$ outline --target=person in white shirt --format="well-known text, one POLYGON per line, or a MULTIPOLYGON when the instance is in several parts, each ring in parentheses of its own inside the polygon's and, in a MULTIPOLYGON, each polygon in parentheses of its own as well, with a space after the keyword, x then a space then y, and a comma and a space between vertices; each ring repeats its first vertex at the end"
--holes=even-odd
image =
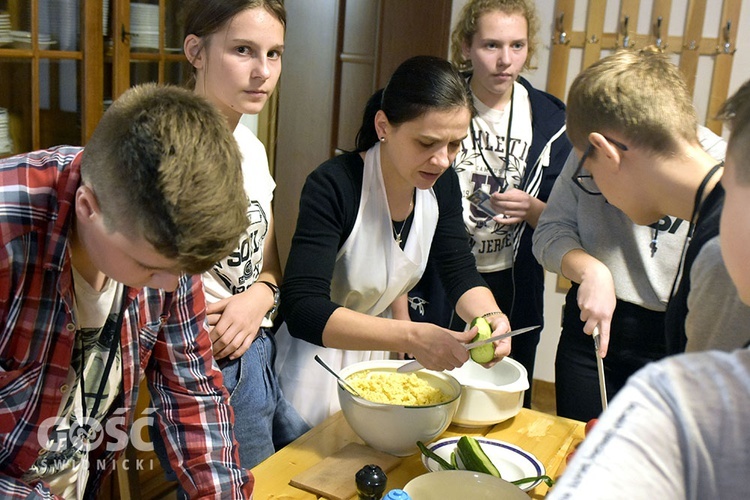
MULTIPOLYGON (((247 199, 247 213, 250 223, 241 236, 236 249, 202 275, 207 303, 206 309, 214 355, 221 369, 235 415, 235 434, 239 443, 241 465, 248 470, 307 431, 309 427, 283 395, 273 365, 276 350, 272 318, 280 300, 281 267, 276 244, 274 218, 271 205, 276 185, 271 175, 264 146, 247 126, 240 121, 243 114, 255 115, 261 112, 274 90, 281 74, 286 20, 286 12, 282 0, 194 0, 186 3, 184 52, 194 71, 193 91, 208 98, 226 117, 241 151, 244 189, 247 199)), ((162 447, 155 440, 157 453, 162 447)))

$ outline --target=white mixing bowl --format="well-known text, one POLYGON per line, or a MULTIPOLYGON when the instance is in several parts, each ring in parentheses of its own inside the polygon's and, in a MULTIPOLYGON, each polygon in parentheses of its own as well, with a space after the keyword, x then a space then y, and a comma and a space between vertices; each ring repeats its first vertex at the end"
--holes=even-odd
POLYGON ((526 370, 520 363, 506 356, 502 361, 488 369, 470 360, 461 367, 450 372, 462 385, 462 397, 458 408, 453 418, 453 423, 466 427, 479 427, 496 424, 513 417, 519 412, 522 406, 524 393, 529 387, 526 370))
MULTIPOLYGON (((447 402, 428 406, 404 406, 371 402, 352 394, 338 382, 338 396, 343 413, 349 425, 366 444, 375 449, 398 456, 408 456, 418 452, 416 441, 428 443, 442 434, 448 427, 458 406, 461 394, 461 386, 457 380, 447 373, 424 370, 415 372, 417 376, 428 381, 433 387, 437 387, 450 398, 447 402)), ((338 374, 345 379, 352 374, 365 370, 387 372, 393 372, 405 361, 391 360, 372 360, 353 364, 342 369, 338 374)))

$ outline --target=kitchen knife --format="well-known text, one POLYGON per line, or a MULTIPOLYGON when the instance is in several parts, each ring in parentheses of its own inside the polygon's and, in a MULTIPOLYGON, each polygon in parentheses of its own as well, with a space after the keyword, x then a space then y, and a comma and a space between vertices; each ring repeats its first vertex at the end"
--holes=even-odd
POLYGON ((604 372, 603 360, 599 353, 600 343, 599 330, 598 325, 594 328, 593 337, 596 354, 598 377, 600 394, 602 409, 604 411, 607 407, 607 399, 606 382, 604 372))
MULTIPOLYGON (((539 328, 539 324, 534 326, 526 327, 514 330, 482 340, 463 345, 468 350, 496 341, 511 337, 539 328)), ((402 373, 415 371, 424 367, 416 359, 397 368, 397 372, 402 373)))

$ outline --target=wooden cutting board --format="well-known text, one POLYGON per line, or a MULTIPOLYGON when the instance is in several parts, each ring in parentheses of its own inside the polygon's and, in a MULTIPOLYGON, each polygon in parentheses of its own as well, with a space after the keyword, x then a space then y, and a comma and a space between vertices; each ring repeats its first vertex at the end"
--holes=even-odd
POLYGON ((378 465, 386 474, 401 462, 401 458, 379 451, 358 443, 349 443, 338 451, 305 471, 298 474, 289 480, 291 485, 332 500, 349 500, 357 494, 355 479, 356 473, 364 466, 370 464, 378 465))

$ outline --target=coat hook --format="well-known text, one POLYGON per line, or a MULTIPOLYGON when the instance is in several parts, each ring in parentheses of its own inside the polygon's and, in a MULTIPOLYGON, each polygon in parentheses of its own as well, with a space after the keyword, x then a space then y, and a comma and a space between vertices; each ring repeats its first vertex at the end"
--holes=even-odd
POLYGON ((622 32, 623 36, 623 48, 629 48, 635 45, 635 43, 631 44, 628 25, 629 25, 629 15, 624 16, 622 32))
POLYGON ((661 15, 657 19, 655 26, 655 38, 656 36, 655 44, 657 48, 662 49, 666 49, 666 43, 665 45, 661 35, 662 31, 662 23, 663 19, 661 15))
POLYGON ((564 12, 561 12, 557 19, 557 25, 558 39, 557 44, 568 44, 569 42, 567 35, 564 28, 564 12))
MULTIPOLYGON (((723 53, 728 54, 734 54, 735 50, 731 50, 731 27, 732 21, 728 20, 723 30, 723 36, 724 40, 723 47, 723 53)), ((717 52, 721 52, 718 47, 717 48, 717 52)))

